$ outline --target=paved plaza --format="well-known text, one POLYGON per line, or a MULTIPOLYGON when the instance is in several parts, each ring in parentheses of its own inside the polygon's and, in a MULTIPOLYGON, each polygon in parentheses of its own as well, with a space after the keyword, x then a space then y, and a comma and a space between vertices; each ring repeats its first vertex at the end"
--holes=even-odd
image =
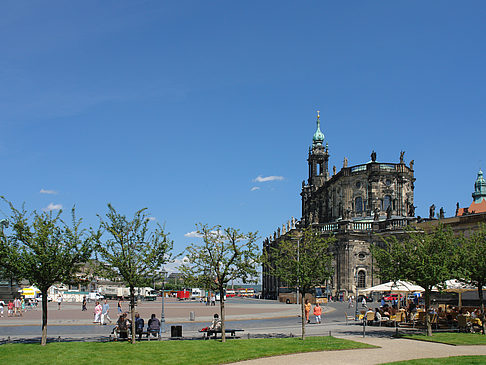
MULTIPOLYGON (((395 328, 367 326, 364 338, 363 327, 354 323, 346 324, 345 313, 352 314, 356 308, 348 308, 347 303, 331 303, 324 306, 323 324, 312 323, 305 326, 308 335, 328 335, 368 343, 380 347, 375 349, 368 349, 320 352, 297 354, 252 360, 243 362, 249 364, 278 364, 295 363, 318 364, 330 361, 337 361, 343 364, 377 364, 389 361, 431 357, 442 357, 464 355, 486 355, 486 346, 455 346, 392 338, 395 328)), ((273 301, 238 298, 231 298, 226 302, 227 327, 244 329, 242 337, 300 336, 300 306, 280 303, 273 301)), ((61 310, 57 310, 57 303, 49 303, 49 318, 48 335, 51 340, 56 340, 60 336, 61 340, 88 341, 108 340, 114 324, 103 326, 92 324, 94 303, 89 303, 88 311, 82 312, 80 303, 63 303, 61 310)), ((182 325, 184 338, 193 339, 202 337, 198 330, 210 323, 214 313, 219 313, 219 306, 207 306, 202 303, 192 301, 182 302, 175 299, 167 299, 165 305, 165 310, 167 325, 167 332, 163 334, 163 338, 170 338, 170 325, 182 325), (195 321, 189 321, 191 311, 195 312, 195 321)), ((22 318, 0 318, 0 341, 4 343, 9 337, 11 341, 32 341, 40 339, 41 309, 26 312, 22 318)), ((156 302, 141 302, 137 309, 146 322, 153 312, 160 318, 161 310, 161 301, 159 297, 156 302)), ((117 319, 116 301, 110 301, 110 313, 113 321, 117 319)), ((123 302, 123 309, 128 311, 128 302, 123 302)))

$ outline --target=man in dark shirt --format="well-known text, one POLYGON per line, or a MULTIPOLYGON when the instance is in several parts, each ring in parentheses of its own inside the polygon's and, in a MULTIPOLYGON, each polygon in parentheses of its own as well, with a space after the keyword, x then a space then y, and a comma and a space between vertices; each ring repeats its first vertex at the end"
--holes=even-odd
POLYGON ((155 335, 159 333, 160 331, 160 321, 157 319, 155 314, 152 314, 151 317, 148 322, 147 334, 147 338, 151 333, 155 335))
POLYGON ((135 326, 136 334, 140 335, 139 336, 139 340, 141 340, 142 335, 144 326, 144 320, 141 318, 140 317, 139 313, 135 313, 135 326))

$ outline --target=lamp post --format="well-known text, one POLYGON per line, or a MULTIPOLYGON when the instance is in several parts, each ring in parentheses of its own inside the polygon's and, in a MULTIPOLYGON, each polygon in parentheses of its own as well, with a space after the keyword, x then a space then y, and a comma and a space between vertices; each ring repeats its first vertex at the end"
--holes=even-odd
POLYGON ((167 272, 164 267, 163 269, 160 271, 160 273, 162 277, 162 302, 161 321, 161 329, 160 327, 161 333, 165 333, 166 332, 165 321, 165 310, 164 306, 165 302, 164 303, 165 293, 165 280, 167 272))
POLYGON ((355 271, 355 307, 355 321, 357 321, 359 317, 358 314, 358 289, 357 291, 358 283, 358 273, 356 268, 355 271))

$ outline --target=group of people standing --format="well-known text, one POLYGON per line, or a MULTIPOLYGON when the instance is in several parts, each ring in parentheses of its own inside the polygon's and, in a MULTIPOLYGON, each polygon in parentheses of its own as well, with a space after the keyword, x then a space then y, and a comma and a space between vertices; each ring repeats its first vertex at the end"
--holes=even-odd
MULTIPOLYGON (((94 310, 94 319, 93 323, 101 325, 107 325, 106 320, 108 320, 110 324, 112 321, 109 315, 110 306, 109 305, 106 299, 105 299, 102 305, 99 301, 96 301, 95 307, 94 310)), ((83 306, 83 311, 84 309, 84 304, 83 306)))
MULTIPOLYGON (((322 321, 321 317, 322 313, 322 307, 318 304, 320 303, 316 303, 314 307, 313 313, 315 317, 316 323, 316 324, 320 324, 322 321)), ((307 323, 310 323, 310 313, 312 309, 312 304, 308 301, 310 300, 306 299, 304 308, 305 316, 307 323)))
POLYGON ((4 317, 5 306, 6 308, 7 306, 7 316, 10 317, 18 317, 22 316, 23 312, 25 312, 25 302, 24 298, 17 298, 12 301, 13 300, 9 300, 8 304, 4 304, 6 303, 4 301, 0 301, 0 317, 4 317))

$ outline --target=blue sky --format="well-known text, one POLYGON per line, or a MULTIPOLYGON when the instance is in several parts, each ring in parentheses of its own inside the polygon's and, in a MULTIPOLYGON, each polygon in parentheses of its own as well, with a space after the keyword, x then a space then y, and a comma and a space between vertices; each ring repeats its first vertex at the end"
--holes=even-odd
POLYGON ((341 167, 345 155, 351 165, 367 162, 372 149, 376 150, 379 161, 398 162, 400 150, 406 150, 405 161, 415 160, 417 214, 424 216, 433 202, 453 216, 457 200, 463 206, 469 206, 478 168, 485 167, 486 3, 482 1, 352 1, 342 2, 320 1, 171 2, 155 1, 4 1, 0 3, 0 128, 1 193, 16 204, 26 203, 28 209, 75 207, 88 225, 97 225, 97 214, 105 214, 108 201, 127 216, 143 206, 169 230, 178 253, 195 238, 184 236, 199 222, 232 226, 267 236, 292 216, 301 218, 300 182, 307 178, 307 153, 315 128, 316 109, 321 111, 322 128, 331 153, 330 166, 341 167), (272 181, 254 181, 259 177, 280 176, 272 181))

